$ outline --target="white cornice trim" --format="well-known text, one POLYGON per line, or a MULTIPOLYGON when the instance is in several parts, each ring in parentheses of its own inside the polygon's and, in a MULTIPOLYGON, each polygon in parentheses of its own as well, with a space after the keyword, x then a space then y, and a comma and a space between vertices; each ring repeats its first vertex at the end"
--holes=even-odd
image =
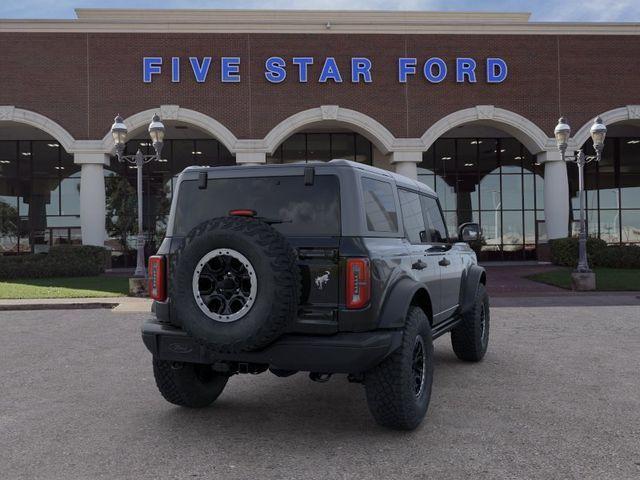
POLYGON ((78 19, 62 20, 28 20, 0 19, 0 32, 81 32, 105 33, 116 32, 147 33, 295 33, 352 34, 427 34, 574 35, 640 35, 640 23, 575 23, 529 22, 530 13, 439 12, 393 11, 329 11, 273 10, 174 10, 110 9, 76 9, 78 19))

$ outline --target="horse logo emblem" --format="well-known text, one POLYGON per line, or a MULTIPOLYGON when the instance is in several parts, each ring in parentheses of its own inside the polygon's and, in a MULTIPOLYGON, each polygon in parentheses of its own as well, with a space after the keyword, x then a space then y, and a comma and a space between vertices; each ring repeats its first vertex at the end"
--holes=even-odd
POLYGON ((329 271, 325 271, 324 274, 321 275, 315 278, 315 284, 318 289, 319 290, 323 290, 323 289, 329 281, 330 273, 329 271))

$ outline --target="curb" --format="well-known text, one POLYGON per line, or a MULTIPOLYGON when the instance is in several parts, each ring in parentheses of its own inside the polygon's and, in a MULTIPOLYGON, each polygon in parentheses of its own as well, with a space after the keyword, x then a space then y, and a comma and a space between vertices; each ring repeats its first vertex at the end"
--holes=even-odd
POLYGON ((83 303, 49 303, 51 304, 44 303, 20 304, 0 305, 0 311, 17 311, 50 310, 67 310, 74 309, 72 310, 93 309, 113 309, 119 305, 119 302, 87 302, 83 303))

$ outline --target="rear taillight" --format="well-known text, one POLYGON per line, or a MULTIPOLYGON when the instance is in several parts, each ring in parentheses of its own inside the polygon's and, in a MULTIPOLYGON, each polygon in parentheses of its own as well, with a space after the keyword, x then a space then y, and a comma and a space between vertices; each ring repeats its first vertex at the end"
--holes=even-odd
POLYGON ((346 306, 350 309, 357 309, 362 308, 367 305, 370 299, 370 267, 368 258, 352 258, 347 259, 346 270, 346 306))
POLYGON ((165 257, 160 255, 159 255, 149 257, 148 268, 149 274, 148 287, 150 299, 151 298, 158 301, 162 301, 166 300, 166 280, 165 257))

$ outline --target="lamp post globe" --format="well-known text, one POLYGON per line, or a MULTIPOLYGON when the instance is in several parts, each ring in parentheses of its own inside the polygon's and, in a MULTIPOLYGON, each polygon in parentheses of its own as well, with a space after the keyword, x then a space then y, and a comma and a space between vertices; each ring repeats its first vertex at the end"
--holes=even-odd
POLYGON ((569 136, 570 138, 571 129, 565 117, 561 117, 558 122, 554 130, 554 134, 558 148, 564 156, 568 144, 569 136))
POLYGON ((123 118, 119 115, 117 115, 114 120, 114 122, 111 127, 111 132, 114 142, 117 155, 121 156, 124 151, 128 130, 124 122, 123 118))
POLYGON ((599 115, 594 121, 594 122, 590 129, 590 134, 593 142, 594 148, 599 155, 603 149, 605 137, 607 132, 607 129, 599 115))
POLYGON ((158 114, 154 114, 148 128, 148 131, 154 147, 157 156, 160 157, 161 152, 163 144, 165 133, 165 127, 160 118, 158 114))

